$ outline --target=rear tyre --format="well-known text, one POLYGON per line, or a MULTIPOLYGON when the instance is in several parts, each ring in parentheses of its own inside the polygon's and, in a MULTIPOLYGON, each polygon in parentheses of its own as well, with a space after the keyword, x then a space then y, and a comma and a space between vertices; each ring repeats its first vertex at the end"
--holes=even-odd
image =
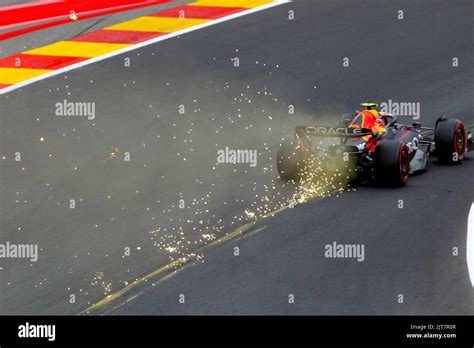
POLYGON ((448 164, 461 164, 465 156, 467 140, 464 124, 460 120, 454 119, 447 119, 438 121, 435 132, 435 154, 441 163, 448 164))
POLYGON ((407 183, 410 171, 410 159, 408 146, 402 142, 397 141, 383 141, 379 142, 375 150, 374 156, 375 174, 376 181, 380 184, 386 186, 399 187, 403 186, 407 183))
POLYGON ((294 139, 286 138, 280 145, 277 155, 277 169, 279 173, 281 179, 286 180, 297 180, 303 168, 304 164, 304 157, 303 150, 299 148, 297 141, 294 139))

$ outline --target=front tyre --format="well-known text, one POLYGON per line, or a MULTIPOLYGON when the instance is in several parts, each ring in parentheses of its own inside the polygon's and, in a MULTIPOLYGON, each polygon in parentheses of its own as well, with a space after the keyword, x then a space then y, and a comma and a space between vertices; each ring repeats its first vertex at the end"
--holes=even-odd
POLYGON ((375 150, 374 156, 375 176, 377 182, 383 185, 395 187, 399 187, 403 186, 407 183, 410 171, 410 157, 407 145, 399 141, 394 140, 392 141, 383 141, 379 142, 375 150))
POLYGON ((461 164, 465 156, 467 141, 466 131, 464 125, 460 120, 454 119, 447 119, 438 121, 435 132, 435 153, 441 163, 450 164, 461 164))

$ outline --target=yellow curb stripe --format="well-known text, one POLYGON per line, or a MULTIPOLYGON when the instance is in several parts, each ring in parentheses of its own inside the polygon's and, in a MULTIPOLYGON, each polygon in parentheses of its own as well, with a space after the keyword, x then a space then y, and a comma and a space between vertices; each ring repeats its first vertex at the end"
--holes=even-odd
POLYGON ((24 52, 22 54, 46 55, 49 56, 57 56, 78 57, 91 58, 99 56, 130 46, 132 45, 127 44, 98 43, 92 42, 62 41, 24 52))
POLYGON ((136 19, 114 25, 103 29, 110 30, 124 30, 131 31, 154 32, 172 32, 181 30, 198 25, 204 23, 209 22, 209 20, 188 18, 183 19, 177 18, 143 16, 136 19))
POLYGON ((187 6, 205 6, 226 7, 250 8, 261 6, 270 3, 275 2, 272 0, 199 0, 199 1, 187 4, 187 6))
POLYGON ((52 70, 35 69, 19 68, 0 68, 0 84, 13 84, 27 80, 52 71, 52 70))

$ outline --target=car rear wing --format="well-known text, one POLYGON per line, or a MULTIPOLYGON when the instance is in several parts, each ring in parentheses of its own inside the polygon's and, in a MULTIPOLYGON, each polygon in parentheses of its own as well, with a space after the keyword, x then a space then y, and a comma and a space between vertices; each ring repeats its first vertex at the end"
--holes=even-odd
POLYGON ((370 129, 358 128, 335 127, 319 126, 296 126, 295 129, 295 134, 298 136, 305 135, 303 134, 321 137, 329 137, 350 138, 354 138, 361 137, 375 134, 370 129))

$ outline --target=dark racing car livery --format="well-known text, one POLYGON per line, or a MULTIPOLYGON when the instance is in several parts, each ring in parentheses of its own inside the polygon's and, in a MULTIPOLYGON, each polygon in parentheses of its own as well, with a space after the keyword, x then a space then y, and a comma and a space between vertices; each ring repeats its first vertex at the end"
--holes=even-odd
POLYGON ((344 117, 336 127, 318 126, 296 126, 293 137, 284 140, 280 145, 277 156, 277 168, 281 178, 287 180, 296 180, 302 176, 308 162, 316 160, 321 163, 329 170, 343 167, 349 174, 352 182, 364 182, 373 181, 383 185, 392 186, 402 186, 407 183, 409 175, 426 170, 428 157, 432 155, 438 158, 439 162, 446 164, 461 164, 467 151, 473 150, 472 132, 468 131, 460 120, 443 117, 438 118, 434 127, 424 127, 418 122, 410 124, 398 123, 399 117, 388 114, 382 114, 378 115, 383 132, 376 129, 361 128, 354 125, 359 114, 351 120, 344 117))

